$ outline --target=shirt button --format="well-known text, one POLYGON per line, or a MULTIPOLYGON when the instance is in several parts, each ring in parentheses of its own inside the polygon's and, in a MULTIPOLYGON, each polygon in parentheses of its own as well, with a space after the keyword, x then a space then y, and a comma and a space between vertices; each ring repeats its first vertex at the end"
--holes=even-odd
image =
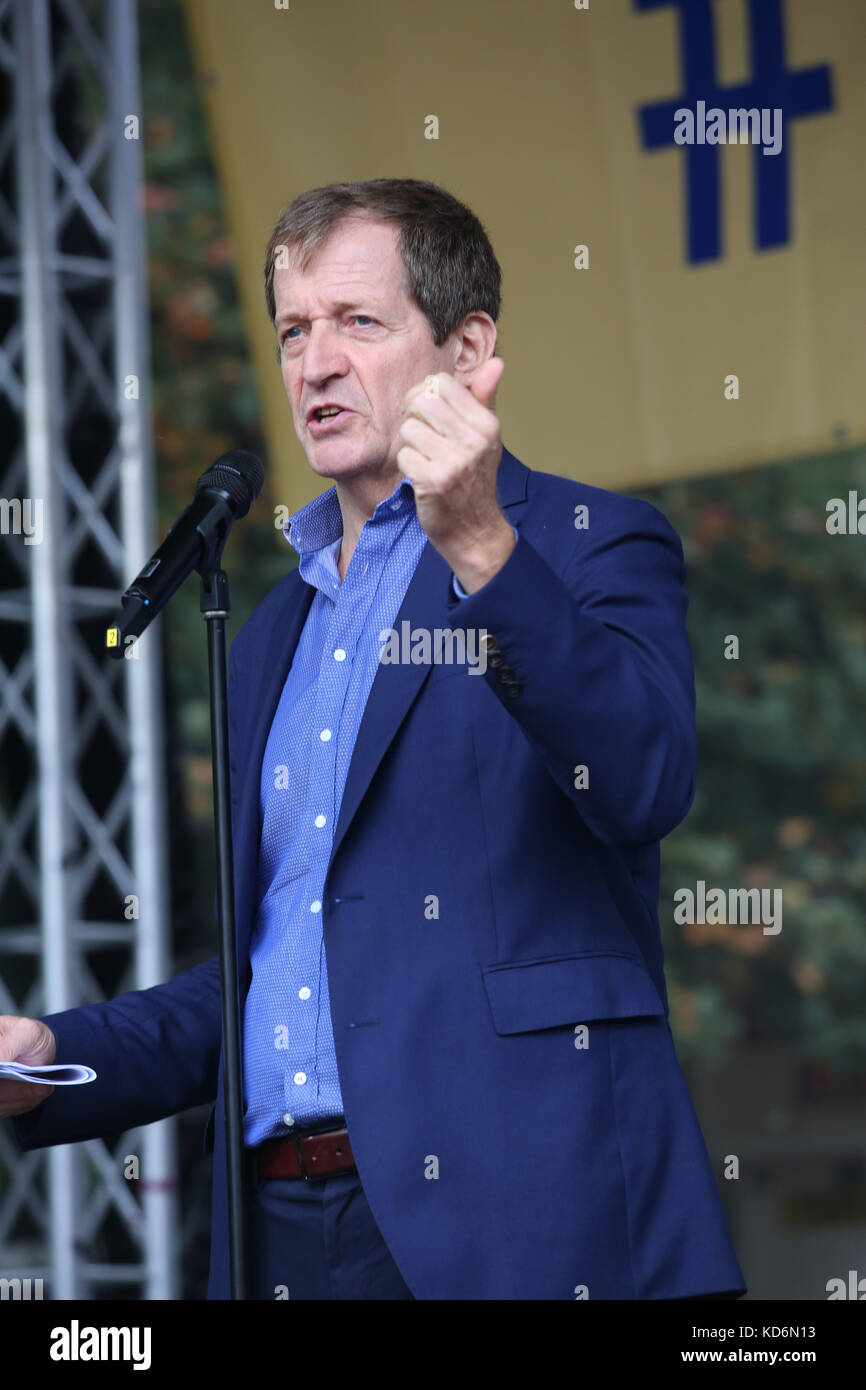
POLYGON ((305 1084, 307 1077, 306 1073, 299 1071, 294 1076, 294 1083, 297 1085, 301 1085, 305 1084))
POLYGON ((323 828, 326 823, 326 819, 325 815, 319 814, 315 819, 314 823, 317 828, 323 828))
POLYGON ((322 906, 321 901, 317 900, 311 903, 310 908, 311 913, 318 914, 321 910, 322 906))
POLYGON ((298 993, 300 999, 305 1000, 310 998, 311 991, 309 987, 304 986, 300 989, 298 993))
POLYGON ((292 1115, 287 1112, 282 1117, 284 1124, 288 1127, 294 1125, 294 1119, 292 1115))
POLYGON ((331 737, 331 729, 323 729, 320 733, 320 739, 324 742, 329 741, 331 737))
POLYGON ((400 509, 402 505, 402 501, 398 500, 390 504, 391 509, 395 511, 400 509))
POLYGON ((341 648, 337 648, 334 652, 334 659, 340 662, 346 659, 346 655, 345 650, 341 648))

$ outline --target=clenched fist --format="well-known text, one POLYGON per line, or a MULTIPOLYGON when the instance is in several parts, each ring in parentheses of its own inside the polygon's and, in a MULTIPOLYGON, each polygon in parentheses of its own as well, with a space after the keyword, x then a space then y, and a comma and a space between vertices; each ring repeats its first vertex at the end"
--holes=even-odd
POLYGON ((444 371, 413 386, 406 395, 397 461, 404 475, 412 482, 418 520, 434 547, 440 552, 468 594, 481 587, 501 569, 514 547, 514 532, 497 504, 497 473, 502 454, 501 428, 495 410, 495 396, 504 368, 503 359, 494 357, 483 362, 469 387, 444 371))
MULTIPOLYGON (((40 1020, 0 1014, 0 1062, 19 1062, 29 1065, 47 1065, 53 1063, 56 1055, 56 1039, 50 1028, 40 1020)), ((0 1077, 0 1118, 23 1114, 34 1109, 53 1093, 54 1087, 0 1077)))

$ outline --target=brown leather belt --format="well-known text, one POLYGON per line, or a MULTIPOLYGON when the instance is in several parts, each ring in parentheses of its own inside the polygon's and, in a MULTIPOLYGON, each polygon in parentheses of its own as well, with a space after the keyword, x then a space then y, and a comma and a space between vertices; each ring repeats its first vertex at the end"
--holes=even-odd
POLYGON ((263 1179, 280 1178, 293 1178, 313 1181, 340 1173, 357 1171, 346 1127, 316 1133, 295 1135, 268 1140, 255 1148, 258 1176, 263 1179))

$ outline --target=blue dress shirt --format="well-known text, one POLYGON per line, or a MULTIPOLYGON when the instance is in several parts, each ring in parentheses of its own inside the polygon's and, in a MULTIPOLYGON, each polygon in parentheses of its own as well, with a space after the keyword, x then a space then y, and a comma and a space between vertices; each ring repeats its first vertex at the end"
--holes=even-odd
POLYGON ((245 1142, 248 1147, 343 1113, 333 1037, 321 916, 321 900, 346 777, 366 702, 379 665, 381 631, 392 627, 427 539, 418 521, 411 481, 404 478, 365 523, 342 584, 336 567, 342 539, 342 519, 335 486, 291 517, 283 530, 299 557, 299 574, 316 590, 272 724, 262 763, 260 790, 261 833, 257 891, 258 909, 251 945, 252 978, 244 1009, 245 1142))

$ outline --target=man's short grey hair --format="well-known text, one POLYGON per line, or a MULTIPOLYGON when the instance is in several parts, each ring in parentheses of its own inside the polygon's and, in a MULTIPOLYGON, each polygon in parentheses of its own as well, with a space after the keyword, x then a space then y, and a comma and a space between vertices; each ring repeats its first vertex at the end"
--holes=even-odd
POLYGON ((265 260, 265 285, 267 306, 272 322, 276 317, 274 273, 280 252, 303 271, 340 222, 359 216, 399 226, 398 249, 406 271, 409 294, 430 324, 435 345, 440 347, 471 312, 484 311, 496 323, 501 307, 501 270, 488 237, 477 215, 444 189, 431 182, 413 179, 377 179, 369 181, 337 183, 306 191, 296 197, 279 218, 270 237, 265 260))

